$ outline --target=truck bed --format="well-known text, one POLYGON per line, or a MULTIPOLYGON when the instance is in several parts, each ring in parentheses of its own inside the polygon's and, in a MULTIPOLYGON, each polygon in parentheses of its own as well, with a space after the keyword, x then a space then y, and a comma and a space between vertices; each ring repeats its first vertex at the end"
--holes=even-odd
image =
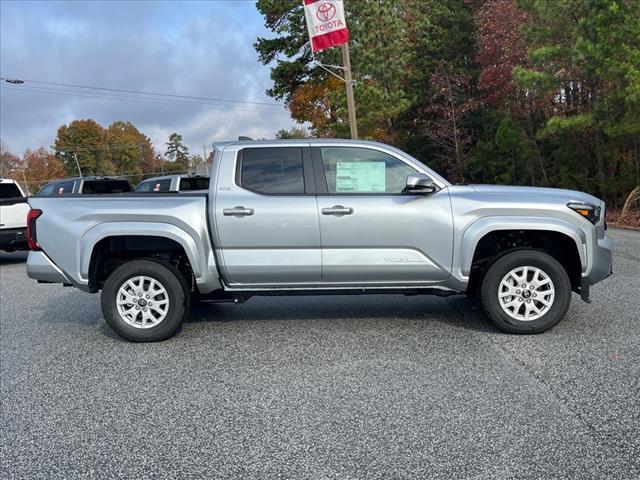
POLYGON ((215 264, 207 220, 208 193, 179 194, 167 194, 69 195, 53 197, 34 197, 27 199, 31 208, 41 210, 42 214, 37 220, 37 238, 43 254, 60 269, 72 284, 84 290, 89 290, 89 267, 94 246, 105 238, 120 235, 145 237, 158 232, 183 246, 192 263, 196 281, 205 287, 210 281, 211 272, 215 272, 215 264))

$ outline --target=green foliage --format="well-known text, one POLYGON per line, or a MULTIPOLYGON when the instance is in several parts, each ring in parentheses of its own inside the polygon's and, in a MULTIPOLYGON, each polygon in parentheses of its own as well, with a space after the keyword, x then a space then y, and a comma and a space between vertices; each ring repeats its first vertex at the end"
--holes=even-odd
POLYGON ((513 71, 513 75, 515 79, 524 89, 546 93, 558 87, 558 80, 551 74, 521 67, 514 67, 513 71))
POLYGON ((130 122, 116 121, 106 129, 93 120, 76 120, 67 125, 59 127, 54 147, 56 151, 56 158, 61 161, 68 176, 86 175, 107 175, 111 174, 130 175, 135 175, 134 180, 139 179, 144 173, 153 172, 156 164, 153 148, 151 141, 130 122), (81 172, 78 171, 79 164, 81 172))
POLYGON ((95 121, 90 119, 75 120, 68 125, 59 126, 54 146, 56 151, 56 156, 62 163, 68 175, 98 175, 112 173, 114 169, 106 154, 105 133, 104 128, 95 121), (81 171, 77 171, 79 166, 81 171))
MULTIPOLYGON (((640 180, 640 2, 636 0, 420 0, 351 0, 344 3, 351 36, 350 46, 360 136, 395 144, 454 179, 489 182, 559 186, 589 191, 616 203, 640 180)), ((341 84, 311 60, 302 2, 295 0, 258 0, 257 5, 274 37, 256 41, 260 61, 271 66, 274 85, 267 93, 288 102, 295 120, 310 123, 313 134, 348 136, 345 94, 341 84)), ((326 64, 341 64, 340 50, 336 48, 317 53, 315 58, 326 64)))
POLYGON ((593 126, 594 121, 593 114, 586 113, 584 114, 579 114, 566 117, 554 116, 550 118, 545 126, 538 131, 538 137, 542 139, 557 136, 564 132, 573 133, 578 133, 585 132, 593 126))
POLYGON ((162 163, 162 169, 165 175, 173 174, 186 173, 187 171, 187 166, 180 162, 173 161, 167 162, 166 161, 162 163))
POLYGON ((288 130, 282 129, 277 132, 275 136, 276 139, 301 139, 308 138, 308 135, 305 129, 293 127, 292 129, 288 130))
POLYGON ((105 140, 108 147, 108 157, 111 164, 113 164, 117 173, 137 176, 133 177, 133 181, 141 179, 143 174, 154 171, 156 163, 153 154, 153 149, 150 139, 143 134, 130 122, 116 121, 107 128, 105 132, 105 140))
POLYGON ((168 158, 173 162, 181 163, 186 169, 189 165, 189 153, 188 149, 182 142, 182 136, 176 133, 172 133, 169 138, 169 141, 166 143, 167 149, 164 155, 168 158))

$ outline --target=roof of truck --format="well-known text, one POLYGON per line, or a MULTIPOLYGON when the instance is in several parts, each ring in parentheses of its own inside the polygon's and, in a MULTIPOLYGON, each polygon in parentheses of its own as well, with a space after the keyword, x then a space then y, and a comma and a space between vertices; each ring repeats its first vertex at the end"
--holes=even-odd
POLYGON ((253 145, 260 145, 297 144, 317 143, 324 144, 343 144, 348 145, 352 144, 361 145, 375 145, 394 148, 389 145, 374 141, 331 138, 302 138, 300 139, 271 139, 249 140, 234 140, 214 142, 214 148, 219 149, 232 145, 236 146, 253 145))

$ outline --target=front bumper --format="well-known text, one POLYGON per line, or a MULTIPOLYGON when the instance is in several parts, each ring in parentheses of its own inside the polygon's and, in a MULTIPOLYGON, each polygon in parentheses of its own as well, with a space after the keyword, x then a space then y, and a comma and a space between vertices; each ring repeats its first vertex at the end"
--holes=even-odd
POLYGON ((26 268, 28 277, 36 280, 41 283, 54 283, 73 284, 67 277, 47 256, 43 251, 30 251, 28 255, 26 268))
POLYGON ((592 256, 592 266, 588 273, 584 278, 590 285, 594 285, 609 276, 613 273, 613 267, 612 244, 611 239, 605 234, 603 238, 599 238, 595 244, 592 256))
POLYGON ((582 277, 580 292, 582 300, 589 303, 590 287, 608 277, 613 273, 613 267, 612 244, 611 239, 605 234, 603 238, 599 238, 594 245, 592 255, 592 266, 588 273, 582 277))
POLYGON ((11 229, 4 229, 0 230, 0 250, 14 251, 15 250, 24 250, 28 249, 28 246, 26 238, 26 228, 13 228, 11 229))

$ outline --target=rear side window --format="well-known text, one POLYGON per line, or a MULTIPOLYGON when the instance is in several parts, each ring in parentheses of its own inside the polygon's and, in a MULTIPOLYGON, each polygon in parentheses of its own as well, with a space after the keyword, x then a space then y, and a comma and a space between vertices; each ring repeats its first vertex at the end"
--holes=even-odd
POLYGON ((148 192, 152 191, 153 183, 154 182, 142 182, 136 187, 134 191, 137 192, 148 192))
POLYGON ((54 194, 62 195, 63 194, 69 194, 73 193, 74 182, 70 181, 72 182, 61 182, 56 184, 54 188, 54 194))
POLYGON ((209 186, 209 178, 182 178, 180 181, 180 185, 179 187, 180 191, 208 190, 209 186))
POLYGON ((171 187, 171 179, 164 179, 162 180, 157 180, 147 181, 140 184, 136 187, 135 191, 144 193, 147 192, 169 192, 171 187))
POLYGON ((122 180, 88 180, 84 182, 82 193, 87 194, 110 194, 131 192, 132 190, 131 186, 128 181, 122 180))
POLYGON ((52 195, 57 184, 53 183, 45 186, 37 195, 40 196, 45 196, 52 195))
POLYGON ((16 185, 12 183, 0 183, 0 198, 10 198, 23 197, 20 191, 16 185))
POLYGON ((243 150, 240 171, 240 185, 248 189, 259 193, 272 194, 304 194, 305 190, 302 149, 293 147, 276 147, 272 148, 248 148, 243 150))

